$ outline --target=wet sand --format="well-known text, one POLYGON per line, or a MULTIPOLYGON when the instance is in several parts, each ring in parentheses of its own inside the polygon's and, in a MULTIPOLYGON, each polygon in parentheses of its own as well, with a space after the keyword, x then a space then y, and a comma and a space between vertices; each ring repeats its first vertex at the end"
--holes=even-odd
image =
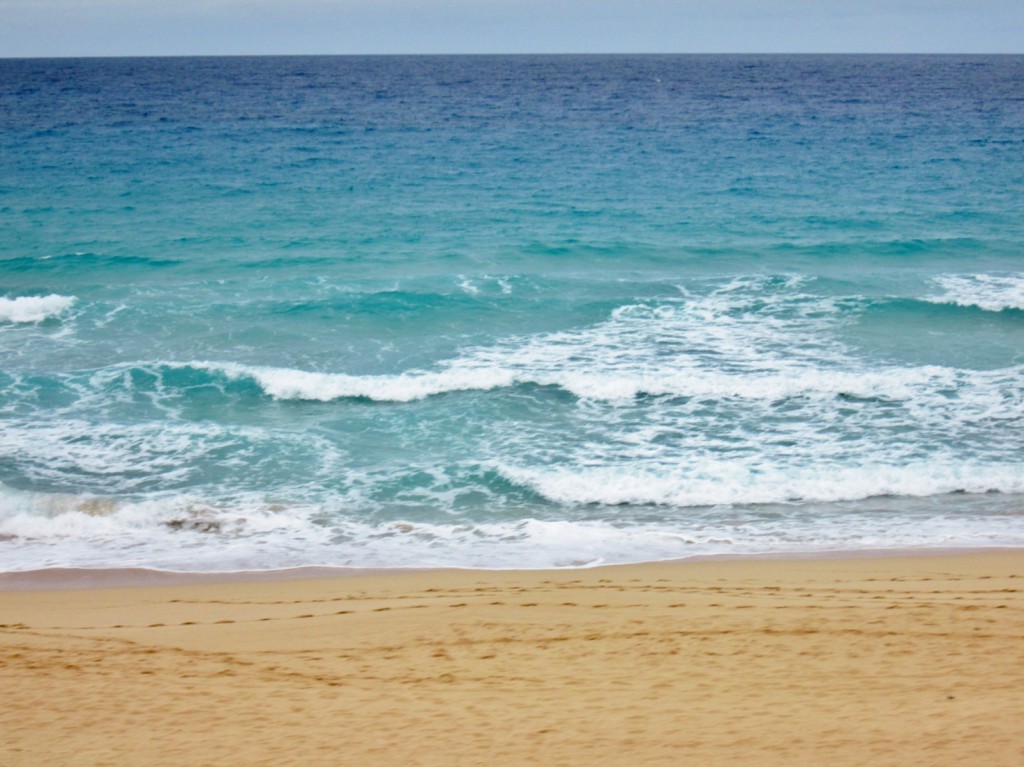
POLYGON ((8 582, 0 595, 0 763, 11 766, 64 765, 645 765, 1007 765, 1024 765, 1024 551, 935 556, 686 562, 568 571, 437 571, 287 579, 55 589, 67 581, 8 582))

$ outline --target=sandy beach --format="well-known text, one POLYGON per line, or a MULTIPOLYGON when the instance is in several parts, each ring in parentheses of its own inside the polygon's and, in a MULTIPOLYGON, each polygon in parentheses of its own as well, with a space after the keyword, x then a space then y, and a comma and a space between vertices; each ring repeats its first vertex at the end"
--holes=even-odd
POLYGON ((44 580, 8 579, 0 583, 0 655, 2 763, 6 765, 671 765, 1024 765, 1024 551, 929 556, 685 562, 567 571, 441 571, 212 583, 176 583, 112 588, 54 588, 44 580))

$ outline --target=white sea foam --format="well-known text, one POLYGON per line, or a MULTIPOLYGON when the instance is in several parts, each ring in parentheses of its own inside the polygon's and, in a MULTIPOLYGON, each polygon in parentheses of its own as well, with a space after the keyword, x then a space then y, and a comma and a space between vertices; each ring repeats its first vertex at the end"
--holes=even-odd
POLYGON ((0 456, 21 466, 21 470, 36 480, 59 482, 73 476, 83 487, 93 485, 126 492, 153 482, 156 477, 165 483, 185 480, 192 471, 190 464, 196 457, 231 442, 231 436, 222 428, 205 424, 144 423, 140 424, 92 423, 84 419, 67 418, 62 420, 14 422, 7 425, 0 456))
POLYGON ((469 295, 476 296, 480 294, 480 288, 470 279, 462 275, 459 275, 459 282, 457 287, 469 295))
POLYGON ((800 279, 770 283, 735 280, 719 290, 624 303, 598 321, 560 331, 498 338, 493 344, 466 347, 426 368, 372 376, 216 361, 118 363, 97 371, 62 373, 45 384, 17 375, 9 389, 0 459, 29 487, 78 487, 84 494, 28 493, 0 488, 0 538, 6 568, 111 562, 193 570, 304 565, 534 567, 573 566, 706 554, 885 546, 987 545, 1024 543, 1024 468, 1017 426, 1024 428, 1024 366, 986 370, 890 363, 865 358, 840 342, 834 327, 850 315, 842 300, 803 294, 800 279), (481 399, 481 411, 457 402, 432 409, 430 424, 404 403, 466 391, 494 391, 522 385, 542 387, 481 399), (351 398, 396 403, 397 407, 251 407, 256 388, 275 399, 331 402, 351 398), (244 403, 244 422, 215 416, 221 403, 244 403), (312 430, 291 415, 314 418, 328 416, 312 430), (33 416, 45 396, 47 418, 33 416))
POLYGON ((378 401, 408 402, 443 393, 475 389, 484 390, 513 385, 517 376, 510 370, 453 366, 449 369, 436 372, 418 371, 394 375, 355 376, 341 373, 323 373, 284 368, 249 366, 230 363, 190 362, 187 366, 216 373, 221 373, 232 379, 251 378, 269 395, 277 399, 328 401, 345 398, 364 398, 378 401))
POLYGON ((940 385, 954 376, 956 371, 932 366, 913 369, 898 368, 859 372, 800 371, 730 374, 699 370, 686 371, 588 370, 585 365, 558 370, 555 359, 549 361, 551 367, 529 366, 510 358, 506 365, 458 360, 437 371, 412 371, 400 374, 355 376, 346 374, 313 372, 294 369, 195 361, 186 366, 222 374, 234 380, 248 378, 256 382, 269 396, 283 400, 329 401, 345 398, 362 398, 383 402, 409 402, 451 392, 498 389, 524 383, 559 387, 581 398, 603 400, 628 400, 640 395, 753 399, 771 401, 800 396, 904 398, 917 386, 940 385))
POLYGON ((486 274, 476 276, 472 278, 462 274, 456 276, 458 289, 467 295, 474 297, 495 293, 495 287, 501 295, 510 295, 513 291, 513 286, 509 277, 498 277, 486 274))
POLYGON ((957 513, 954 507, 931 517, 927 506, 893 515, 881 504, 805 512, 798 506, 771 508, 767 513, 715 512, 628 523, 588 519, 428 522, 401 519, 376 523, 344 516, 325 524, 323 510, 307 506, 272 505, 253 497, 224 505, 185 495, 141 501, 18 491, 0 486, 0 543, 5 571, 66 566, 141 566, 175 570, 221 571, 319 565, 350 567, 453 567, 512 568, 583 567, 604 564, 679 558, 697 555, 891 547, 1024 545, 1024 517, 986 509, 957 513))
POLYGON ((997 312, 1010 309, 1024 310, 1024 273, 1005 274, 946 275, 935 279, 935 283, 943 290, 941 294, 925 299, 931 302, 977 307, 989 311, 997 312))
MULTIPOLYGON (((929 391, 960 389, 975 373, 938 366, 891 366, 862 364, 837 343, 828 341, 820 317, 731 316, 736 305, 714 306, 721 298, 674 304, 622 306, 607 321, 578 330, 507 339, 490 347, 470 348, 430 370, 409 370, 398 374, 364 375, 206 361, 191 362, 186 365, 235 379, 250 378, 273 398, 328 401, 345 398, 364 398, 384 402, 408 402, 450 392, 497 389, 526 383, 559 387, 583 399, 626 401, 642 395, 716 399, 731 398, 772 402, 795 397, 833 398, 839 396, 910 401, 929 391)), ((825 301, 815 311, 830 312, 825 301)))
MULTIPOLYGON (((345 398, 366 398, 378 401, 407 402, 449 392, 494 389, 525 383, 560 387, 584 399, 625 400, 641 395, 750 397, 761 400, 803 395, 811 391, 865 393, 866 386, 874 389, 868 396, 885 396, 884 389, 902 385, 889 371, 821 373, 821 363, 841 359, 841 353, 820 341, 821 319, 799 316, 801 303, 814 303, 812 314, 835 314, 834 302, 799 296, 774 299, 793 315, 792 304, 797 303, 796 316, 778 317, 764 311, 765 297, 756 298, 760 285, 737 279, 712 295, 620 306, 603 322, 576 330, 508 338, 492 346, 465 349, 458 357, 438 363, 434 370, 411 370, 396 374, 355 376, 342 372, 316 372, 285 368, 202 361, 187 363, 192 367, 220 373, 234 379, 251 378, 272 398, 327 401, 345 398), (761 311, 747 312, 749 303, 756 302, 761 311)), ((800 283, 796 277, 783 285, 787 291, 800 283)), ((925 370, 917 376, 933 375, 925 370)))
POLYGON ((330 470, 341 461, 345 449, 315 434, 283 433, 254 426, 224 426, 209 422, 191 422, 172 419, 136 423, 92 422, 84 418, 53 418, 49 420, 12 420, 6 423, 0 446, 0 461, 17 468, 20 475, 38 483, 74 486, 98 492, 129 493, 154 492, 154 488, 176 487, 203 480, 209 471, 238 475, 243 483, 247 472, 266 474, 297 463, 309 474, 306 479, 330 470))
POLYGON ((510 481, 529 487, 545 498, 558 504, 649 505, 681 507, 746 506, 761 504, 802 502, 828 503, 861 500, 880 496, 925 497, 959 492, 978 494, 993 492, 1024 494, 1024 464, 1011 464, 996 466, 948 465, 932 462, 895 466, 886 465, 787 467, 759 462, 705 460, 657 468, 616 465, 607 466, 531 467, 498 466, 497 470, 510 481))
POLYGON ((19 324, 30 323, 38 323, 50 318, 57 317, 67 311, 76 301, 75 297, 53 294, 45 296, 25 296, 13 298, 0 298, 0 322, 6 322, 19 324))
POLYGON ((288 566, 282 557, 293 545, 308 545, 326 540, 321 530, 301 515, 281 513, 280 507, 255 499, 241 499, 229 505, 190 495, 168 496, 137 500, 91 494, 83 495, 21 491, 0 485, 0 543, 11 556, 4 569, 25 569, 43 567, 108 565, 220 570, 242 567, 267 567, 288 566), (254 556, 267 542, 282 547, 259 562, 254 556))

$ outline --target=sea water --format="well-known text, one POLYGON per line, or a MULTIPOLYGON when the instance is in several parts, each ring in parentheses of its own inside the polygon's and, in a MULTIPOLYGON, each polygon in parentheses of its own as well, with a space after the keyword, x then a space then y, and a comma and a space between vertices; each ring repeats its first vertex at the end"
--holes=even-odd
POLYGON ((495 56, 0 60, 0 570, 62 566, 125 566, 217 570, 307 565, 384 566, 561 567, 727 553, 1024 545, 1024 56, 495 56))

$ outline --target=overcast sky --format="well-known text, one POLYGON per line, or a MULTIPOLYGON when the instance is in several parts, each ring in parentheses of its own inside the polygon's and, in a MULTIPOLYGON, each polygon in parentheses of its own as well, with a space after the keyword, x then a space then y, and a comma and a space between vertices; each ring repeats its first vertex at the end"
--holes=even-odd
POLYGON ((1024 0, 0 0, 0 57, 41 56, 255 54, 679 52, 855 52, 1024 53, 1024 0))

